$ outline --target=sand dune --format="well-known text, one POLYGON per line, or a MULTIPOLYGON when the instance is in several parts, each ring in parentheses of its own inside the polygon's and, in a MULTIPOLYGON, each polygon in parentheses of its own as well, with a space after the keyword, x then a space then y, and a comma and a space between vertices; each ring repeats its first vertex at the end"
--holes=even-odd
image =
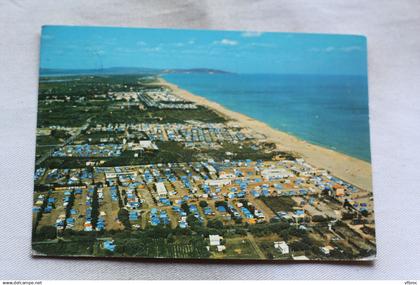
POLYGON ((365 161, 334 151, 317 145, 311 144, 286 133, 273 128, 264 123, 237 112, 231 111, 217 103, 208 100, 202 97, 193 94, 173 84, 168 82, 161 78, 158 78, 159 84, 164 85, 172 89, 175 94, 184 99, 210 108, 222 115, 238 122, 241 127, 249 128, 264 135, 268 141, 276 143, 279 150, 290 151, 298 154, 310 164, 319 168, 323 168, 328 170, 334 175, 361 188, 370 191, 372 190, 371 168, 371 164, 365 161))

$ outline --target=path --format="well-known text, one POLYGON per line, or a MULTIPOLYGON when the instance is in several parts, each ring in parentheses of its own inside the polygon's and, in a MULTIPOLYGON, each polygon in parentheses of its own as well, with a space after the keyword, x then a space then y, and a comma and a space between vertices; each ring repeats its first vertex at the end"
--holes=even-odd
POLYGON ((249 241, 250 241, 256 252, 259 256, 262 259, 266 259, 266 257, 257 244, 254 237, 253 236, 253 235, 248 232, 247 231, 247 236, 249 241))

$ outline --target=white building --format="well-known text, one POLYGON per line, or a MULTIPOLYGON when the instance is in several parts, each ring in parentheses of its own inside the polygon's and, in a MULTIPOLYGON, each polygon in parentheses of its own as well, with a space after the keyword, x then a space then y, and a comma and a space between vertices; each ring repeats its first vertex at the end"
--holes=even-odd
POLYGON ((216 173, 216 170, 212 165, 206 164, 205 167, 210 174, 212 174, 216 173))
POLYGON ((152 149, 157 150, 158 148, 155 143, 150 140, 141 140, 139 143, 142 148, 145 149, 152 149))
POLYGON ((283 178, 288 177, 290 176, 290 172, 285 169, 281 168, 268 168, 270 169, 265 169, 261 171, 261 175, 267 180, 274 178, 280 179, 283 178))
POLYGON ((166 196, 168 193, 165 186, 163 182, 157 182, 156 184, 155 182, 155 187, 158 195, 161 196, 166 197, 166 196))
POLYGON ((219 246, 221 241, 223 238, 221 236, 217 235, 209 235, 210 245, 211 246, 219 246))
POLYGON ((117 177, 116 173, 112 172, 106 172, 105 175, 106 179, 110 179, 115 178, 117 177))
POLYGON ((158 149, 157 145, 153 142, 149 140, 143 140, 138 143, 129 142, 127 145, 129 150, 135 151, 142 150, 158 150, 158 149))
POLYGON ((234 179, 236 177, 235 174, 231 173, 221 172, 219 176, 220 179, 234 179))
POLYGON ((283 254, 289 254, 289 247, 285 241, 276 241, 278 242, 274 242, 274 247, 280 251, 282 255, 283 254))
POLYGON ((214 186, 221 187, 226 185, 230 185, 231 184, 231 180, 229 179, 209 179, 205 181, 205 184, 210 186, 214 186))
POLYGON ((218 245, 217 247, 217 251, 220 252, 224 251, 226 248, 224 245, 218 245))
POLYGON ((329 255, 330 253, 334 248, 331 246, 323 246, 325 247, 320 247, 321 252, 326 255, 329 255))

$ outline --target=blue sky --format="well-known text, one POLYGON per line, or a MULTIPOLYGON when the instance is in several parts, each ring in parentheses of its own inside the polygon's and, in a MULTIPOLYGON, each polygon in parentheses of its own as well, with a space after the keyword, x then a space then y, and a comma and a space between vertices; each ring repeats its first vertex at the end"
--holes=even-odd
POLYGON ((274 33, 223 31, 121 28, 100 27, 44 26, 41 38, 41 68, 83 69, 94 69, 112 67, 184 68, 211 68, 240 73, 316 74, 366 75, 366 39, 360 36, 308 34, 274 33))

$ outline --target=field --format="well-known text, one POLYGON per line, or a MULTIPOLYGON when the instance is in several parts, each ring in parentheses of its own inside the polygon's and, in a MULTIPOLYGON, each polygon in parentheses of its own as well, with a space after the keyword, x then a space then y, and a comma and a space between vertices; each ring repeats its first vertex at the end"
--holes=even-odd
POLYGON ((233 259, 259 259, 261 258, 258 254, 255 248, 250 241, 246 238, 236 238, 234 239, 226 239, 225 243, 227 250, 221 254, 216 253, 215 252, 213 256, 216 258, 218 257, 220 258, 233 259))
POLYGON ((261 199, 272 211, 276 213, 279 212, 288 212, 292 210, 292 208, 298 205, 289 197, 261 197, 261 199))

